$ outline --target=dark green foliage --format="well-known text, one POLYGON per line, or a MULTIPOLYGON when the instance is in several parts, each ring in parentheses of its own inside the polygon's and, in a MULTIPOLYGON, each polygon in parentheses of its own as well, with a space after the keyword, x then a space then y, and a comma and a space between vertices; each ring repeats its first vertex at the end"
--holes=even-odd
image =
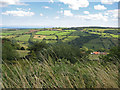
POLYGON ((81 47, 86 43, 87 43, 92 40, 100 37, 98 35, 94 35, 88 36, 88 34, 85 35, 87 36, 80 35, 80 38, 78 38, 70 42, 69 43, 69 44, 81 47))
POLYGON ((2 39, 2 59, 5 60, 14 60, 15 58, 19 58, 19 56, 16 50, 16 48, 14 44, 8 39, 4 39, 6 38, 2 39))
POLYGON ((102 62, 112 62, 116 64, 116 63, 120 63, 120 47, 114 47, 109 50, 109 54, 105 56, 100 57, 102 60, 102 62))
POLYGON ((62 59, 63 58, 68 60, 72 63, 78 62, 76 61, 78 60, 82 60, 80 59, 84 56, 83 55, 80 49, 80 48, 72 46, 67 44, 64 44, 60 43, 62 44, 57 44, 52 46, 52 48, 53 52, 50 52, 50 53, 53 58, 58 57, 56 58, 62 59))
POLYGON ((104 31, 104 33, 108 33, 118 35, 118 30, 108 30, 104 31))
POLYGON ((45 43, 47 42, 41 41, 43 42, 33 42, 33 44, 32 44, 27 48, 30 50, 30 54, 32 57, 33 58, 34 57, 39 59, 40 57, 40 53, 43 53, 41 52, 49 46, 45 43))
POLYGON ((96 50, 99 52, 105 52, 107 50, 103 48, 96 50))
POLYGON ((25 48, 23 47, 21 47, 21 50, 25 50, 25 48))

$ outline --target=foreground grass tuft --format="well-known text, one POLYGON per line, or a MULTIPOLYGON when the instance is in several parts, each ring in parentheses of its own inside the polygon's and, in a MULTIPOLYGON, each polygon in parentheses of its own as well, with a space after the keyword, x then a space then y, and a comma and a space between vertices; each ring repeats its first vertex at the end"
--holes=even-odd
POLYGON ((103 66, 102 64, 97 61, 78 62, 74 64, 72 64, 64 59, 59 59, 57 62, 53 63, 51 58, 49 56, 49 60, 45 60, 47 59, 43 56, 44 60, 45 61, 41 63, 37 62, 32 62, 34 61, 25 59, 21 61, 16 61, 16 64, 13 64, 9 65, 4 62, 3 66, 2 64, 3 71, 2 76, 3 84, 3 88, 59 88, 57 87, 62 88, 118 88, 118 71, 117 66, 111 63, 109 63, 103 66))

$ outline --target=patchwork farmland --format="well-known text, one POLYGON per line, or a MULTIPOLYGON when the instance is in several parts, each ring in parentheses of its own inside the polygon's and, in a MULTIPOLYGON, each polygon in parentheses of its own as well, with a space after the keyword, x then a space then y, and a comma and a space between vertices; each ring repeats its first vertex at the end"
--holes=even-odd
POLYGON ((27 44, 28 44, 30 40, 35 41, 36 41, 40 42, 44 40, 45 41, 47 42, 45 43, 56 43, 60 42, 67 43, 78 46, 79 47, 85 46, 90 49, 96 50, 102 48, 108 49, 109 48, 117 45, 117 42, 118 36, 116 32, 117 32, 117 29, 111 29, 111 28, 109 29, 91 28, 75 29, 77 28, 73 29, 67 28, 59 29, 55 29, 50 28, 46 29, 24 29, 18 30, 18 29, 16 30, 14 29, 3 30, 2 34, 1 32, 0 34, 2 37, 3 38, 5 37, 16 41, 17 42, 21 43, 22 46, 26 46, 27 48, 27 44))

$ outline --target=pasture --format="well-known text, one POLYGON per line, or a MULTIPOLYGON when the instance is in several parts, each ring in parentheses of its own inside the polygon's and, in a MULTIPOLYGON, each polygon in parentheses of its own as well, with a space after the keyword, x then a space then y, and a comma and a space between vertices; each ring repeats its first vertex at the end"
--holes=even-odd
MULTIPOLYGON (((86 28, 82 30, 79 30, 67 29, 60 31, 52 31, 41 29, 41 31, 37 31, 39 32, 28 34, 24 32, 29 32, 30 30, 34 30, 32 29, 15 30, 4 30, 2 33, 2 37, 8 38, 10 39, 14 39, 19 43, 21 44, 20 45, 27 47, 28 43, 29 45, 28 40, 31 39, 32 41, 36 41, 40 42, 44 39, 47 43, 54 43, 59 42, 56 40, 58 40, 64 43, 70 43, 75 45, 79 45, 77 46, 81 47, 82 45, 88 47, 90 50, 90 48, 94 50, 102 48, 106 48, 106 49, 114 46, 118 44, 117 43, 118 35, 113 34, 115 30, 115 34, 117 32, 116 29, 105 29, 93 28, 95 29, 91 28, 86 28), (21 41, 22 43, 20 43, 21 41), (80 44, 81 46, 79 46, 80 44)), ((38 30, 40 29, 35 29, 38 30)))
POLYGON ((77 38, 79 38, 79 36, 69 36, 63 40, 61 41, 65 42, 69 42, 77 38))
POLYGON ((65 30, 63 31, 70 32, 75 32, 77 30, 65 30))
POLYGON ((53 35, 45 37, 45 39, 57 39, 57 37, 53 35))
POLYGON ((71 32, 59 32, 61 33, 57 33, 54 35, 61 36, 65 36, 71 34, 71 32))
POLYGON ((62 31, 40 31, 35 34, 40 35, 53 35, 53 34, 61 32, 62 31))
POLYGON ((23 41, 27 42, 29 40, 30 36, 31 35, 21 35, 21 36, 14 38, 18 41, 23 41))
POLYGON ((30 31, 30 29, 23 29, 21 30, 3 30, 2 33, 7 33, 7 32, 11 33, 7 35, 9 35, 14 34, 12 35, 17 35, 26 34, 24 33, 30 31))
POLYGON ((5 36, 14 34, 12 33, 0 33, 0 35, 5 36))

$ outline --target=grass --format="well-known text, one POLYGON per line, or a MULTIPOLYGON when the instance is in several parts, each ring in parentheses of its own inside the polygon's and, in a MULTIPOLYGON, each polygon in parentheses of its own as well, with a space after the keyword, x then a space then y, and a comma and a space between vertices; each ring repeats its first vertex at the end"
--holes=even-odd
POLYGON ((118 35, 110 34, 112 37, 117 38, 120 36, 118 35))
POLYGON ((99 56, 101 55, 91 55, 90 53, 89 58, 91 60, 99 60, 99 56))
POLYGON ((56 43, 58 41, 54 40, 46 40, 45 39, 46 43, 56 43))
POLYGON ((5 36, 5 38, 15 38, 17 36, 15 35, 8 35, 10 36, 5 36))
POLYGON ((62 33, 57 33, 54 35, 63 36, 71 34, 71 32, 60 32, 62 33))
POLYGON ((20 47, 24 47, 26 50, 28 47, 28 43, 23 41, 19 42, 16 43, 20 45, 20 47))
POLYGON ((63 40, 61 41, 65 42, 69 42, 77 38, 79 38, 79 36, 69 36, 63 40))
POLYGON ((12 35, 14 33, 0 33, 0 35, 7 36, 8 35, 12 35))
POLYGON ((70 32, 75 32, 77 30, 65 30, 63 31, 70 32))
POLYGON ((118 30, 116 29, 100 29, 96 28, 92 29, 94 28, 91 28, 87 29, 83 29, 87 31, 89 30, 102 32, 109 30, 118 30))
POLYGON ((45 37, 45 39, 57 39, 57 37, 53 35, 45 37))
MULTIPOLYGON (((52 60, 49 56, 49 60, 42 62, 44 63, 33 62, 30 60, 28 61, 27 59, 23 60, 15 61, 15 64, 9 65, 5 63, 2 66, 3 71, 2 74, 2 79, 3 83, 2 87, 5 88, 118 88, 118 70, 117 66, 111 63, 109 63, 105 66, 101 65, 102 64, 98 61, 80 62, 79 62, 75 64, 74 65, 64 59, 59 60, 59 62, 57 62, 54 64, 53 65, 52 60)), ((47 59, 43 56, 42 55, 43 59, 47 59)))
POLYGON ((27 53, 30 51, 26 50, 17 50, 17 51, 20 56, 20 57, 24 57, 29 54, 27 53))
POLYGON ((33 38, 33 41, 36 41, 41 42, 42 40, 43 39, 39 39, 33 38))
POLYGON ((39 35, 51 35, 59 32, 61 31, 40 31, 35 34, 39 35))
POLYGON ((75 31, 77 32, 74 32, 70 35, 73 36, 90 36, 91 34, 80 31, 75 31))
POLYGON ((58 36, 59 39, 62 39, 66 37, 67 36, 58 36))
POLYGON ((7 30, 3 31, 3 33, 7 33, 8 32, 14 34, 14 35, 23 34, 26 32, 31 31, 28 29, 24 29, 20 30, 12 30, 14 31, 9 30, 5 31, 7 30))
POLYGON ((16 40, 21 41, 28 41, 30 37, 30 35, 22 35, 20 36, 15 38, 16 40))

